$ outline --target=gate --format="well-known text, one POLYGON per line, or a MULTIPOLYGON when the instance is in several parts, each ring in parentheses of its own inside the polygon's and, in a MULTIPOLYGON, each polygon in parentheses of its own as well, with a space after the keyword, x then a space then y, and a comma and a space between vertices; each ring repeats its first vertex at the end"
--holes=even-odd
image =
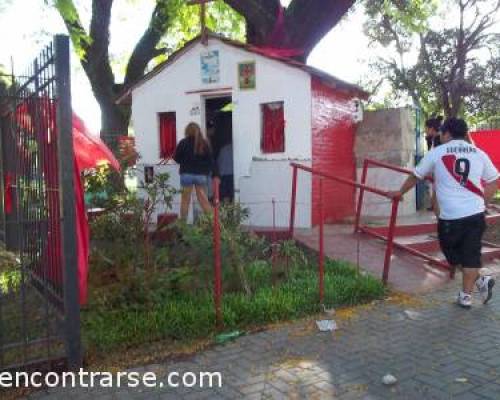
POLYGON ((39 55, 23 76, 12 76, 8 97, 0 98, 2 169, 1 180, 4 234, 7 247, 18 259, 14 266, 0 271, 0 370, 30 370, 53 371, 79 368, 81 364, 80 317, 78 294, 74 191, 74 158, 73 154, 69 38, 59 34, 39 55))

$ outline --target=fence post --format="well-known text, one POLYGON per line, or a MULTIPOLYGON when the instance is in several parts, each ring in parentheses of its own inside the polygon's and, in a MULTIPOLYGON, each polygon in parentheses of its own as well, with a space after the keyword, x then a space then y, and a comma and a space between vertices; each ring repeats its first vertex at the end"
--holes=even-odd
POLYGON ((70 77, 70 53, 68 36, 62 35, 56 35, 54 40, 55 52, 55 65, 57 100, 57 113, 59 174, 61 193, 61 213, 63 219, 61 233, 64 287, 65 335, 65 343, 69 370, 79 369, 82 363, 81 344, 78 269, 76 230, 75 196, 74 185, 74 161, 70 77))
POLYGON ((383 283, 387 284, 388 280, 392 254, 393 252, 393 247, 395 232, 395 227, 397 218, 399 203, 402 199, 400 197, 392 199, 392 207, 387 239, 387 244, 384 263, 383 278, 383 283))
MULTIPOLYGON (((355 221, 355 233, 359 232, 359 228, 362 209, 364 198, 364 188, 360 188, 359 191, 357 206, 355 221)), ((361 184, 364 185, 366 184, 368 168, 368 160, 365 159, 363 165, 363 169, 362 173, 361 184)))
POLYGON ((324 298, 324 218, 323 195, 323 179, 324 178, 320 177, 319 186, 319 215, 320 219, 319 230, 319 294, 320 304, 323 304, 324 298))
POLYGON ((292 164, 293 171, 292 178, 292 184, 291 203, 290 220, 289 235, 290 239, 293 239, 294 231, 295 218, 296 208, 296 199, 297 185, 297 181, 298 169, 296 165, 292 164))
POLYGON ((216 319, 216 327, 221 328, 223 324, 221 307, 222 293, 222 287, 221 256, 221 233, 219 215, 219 208, 220 204, 219 195, 219 189, 220 181, 214 178, 213 183, 214 209, 213 237, 214 257, 214 299, 216 319))

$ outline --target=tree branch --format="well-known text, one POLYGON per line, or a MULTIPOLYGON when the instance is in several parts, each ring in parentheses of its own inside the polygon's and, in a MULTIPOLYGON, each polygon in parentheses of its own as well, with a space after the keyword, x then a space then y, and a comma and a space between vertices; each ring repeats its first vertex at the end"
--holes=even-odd
POLYGON ((224 2, 245 18, 247 29, 247 42, 257 45, 265 45, 268 38, 275 26, 279 10, 281 6, 280 0, 224 0, 224 2))
POLYGON ((141 38, 134 49, 127 65, 125 79, 125 86, 129 85, 141 78, 149 62, 161 53, 156 48, 160 40, 167 30, 170 22, 168 11, 168 0, 157 0, 148 26, 141 38))
POLYGON ((356 0, 293 0, 286 10, 286 30, 289 35, 290 46, 304 50, 304 59, 308 56, 318 42, 335 26, 354 4, 356 0))
POLYGON ((104 98, 113 96, 113 87, 115 80, 110 64, 109 59, 110 24, 111 20, 111 11, 113 0, 92 0, 92 14, 90 26, 90 35, 91 43, 88 49, 86 60, 81 63, 88 76, 92 86, 93 91, 98 101, 104 98))
POLYGON ((278 12, 278 9, 281 5, 279 0, 225 0, 223 1, 245 18, 245 19, 249 24, 257 26, 261 24, 265 26, 274 26, 278 12))

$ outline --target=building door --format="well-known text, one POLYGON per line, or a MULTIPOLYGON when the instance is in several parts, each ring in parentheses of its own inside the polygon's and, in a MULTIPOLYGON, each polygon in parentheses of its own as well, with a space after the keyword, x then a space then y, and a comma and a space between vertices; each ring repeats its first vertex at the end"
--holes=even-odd
POLYGON ((234 172, 233 149, 232 102, 231 96, 225 96, 223 97, 213 97, 205 99, 206 130, 219 171, 221 177, 220 196, 221 200, 228 201, 233 201, 234 197, 234 172))

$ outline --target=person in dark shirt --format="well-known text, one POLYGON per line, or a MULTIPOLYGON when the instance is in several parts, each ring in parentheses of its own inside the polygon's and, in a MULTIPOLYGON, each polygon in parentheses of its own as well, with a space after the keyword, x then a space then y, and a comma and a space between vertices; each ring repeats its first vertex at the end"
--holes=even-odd
POLYGON ((182 190, 180 215, 182 219, 186 220, 189 210, 189 205, 193 188, 194 187, 200 205, 204 212, 211 212, 212 208, 207 196, 206 189, 209 184, 209 178, 210 174, 217 179, 218 175, 217 169, 208 141, 203 137, 200 126, 192 121, 187 126, 185 130, 185 138, 178 143, 173 159, 180 165, 179 171, 180 175, 180 183, 182 190))
POLYGON ((428 151, 440 145, 441 144, 440 137, 440 130, 442 123, 443 119, 442 115, 437 117, 433 117, 426 120, 425 125, 426 136, 425 138, 427 143, 428 151))
MULTIPOLYGON (((425 126, 426 138, 427 146, 429 151, 434 148, 438 147, 441 143, 440 135, 441 133, 441 128, 443 120, 443 116, 434 116, 425 121, 425 126)), ((438 208, 434 189, 432 183, 429 187, 430 200, 431 206, 426 210, 431 211, 438 212, 438 208)))

